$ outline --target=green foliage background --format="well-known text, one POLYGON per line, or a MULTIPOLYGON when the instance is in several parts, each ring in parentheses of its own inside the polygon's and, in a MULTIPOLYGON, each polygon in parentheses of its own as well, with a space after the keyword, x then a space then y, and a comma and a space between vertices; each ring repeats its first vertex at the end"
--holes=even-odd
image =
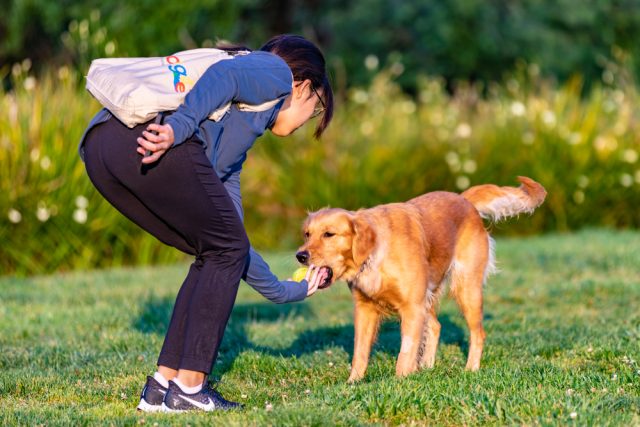
POLYGON ((273 34, 296 31, 319 43, 326 54, 338 100, 334 121, 321 141, 312 140, 312 125, 283 140, 265 134, 251 152, 242 178, 246 223, 253 245, 260 249, 290 249, 300 244, 299 227, 307 212, 330 205, 353 209, 410 198, 431 190, 459 191, 479 183, 516 184, 516 175, 527 175, 542 182, 550 193, 546 202, 533 217, 491 227, 494 234, 576 230, 585 226, 638 227, 640 194, 640 111, 637 86, 640 15, 640 1, 515 0, 510 2, 468 0, 399 2, 388 0, 354 1, 197 1, 180 3, 69 1, 15 0, 4 6, 0 26, 0 156, 0 274, 24 274, 115 265, 163 263, 178 260, 182 255, 139 230, 108 205, 94 190, 76 153, 77 141, 99 106, 84 90, 83 78, 91 59, 107 56, 157 55, 185 48, 212 45, 221 38, 257 47, 273 34))
MULTIPOLYGON (((419 75, 426 74, 445 77, 450 84, 458 80, 498 81, 515 68, 519 60, 538 64, 543 75, 565 80, 576 73, 582 74, 588 84, 598 80, 612 54, 612 47, 620 48, 635 57, 640 51, 640 0, 430 0, 408 1, 384 0, 349 1, 327 0, 239 0, 235 1, 201 0, 182 2, 91 0, 80 2, 76 0, 9 0, 0 18, 0 64, 11 64, 28 57, 37 65, 72 61, 84 71, 88 59, 107 55, 130 56, 158 55, 186 48, 209 45, 222 38, 257 48, 274 34, 288 32, 301 34, 320 43, 327 55, 333 73, 343 86, 367 85, 372 77, 362 65, 366 57, 373 55, 383 67, 400 62, 405 71, 399 80, 404 89, 416 90, 419 75)), ((640 76, 640 67, 637 63, 633 68, 635 74, 640 76)))
MULTIPOLYGON (((431 190, 461 191, 471 185, 486 183, 514 186, 516 175, 528 175, 543 183, 550 195, 534 216, 494 226, 493 234, 571 230, 586 226, 639 227, 640 221, 636 208, 640 204, 639 127, 640 112, 638 92, 624 68, 611 65, 612 84, 597 84, 584 98, 579 78, 557 87, 540 78, 538 68, 531 65, 502 85, 489 86, 485 97, 482 88, 468 86, 449 96, 442 79, 422 79, 417 98, 404 94, 388 69, 377 74, 368 88, 352 88, 339 107, 333 123, 321 141, 312 140, 313 126, 307 126, 287 139, 264 135, 250 154, 242 178, 246 223, 253 245, 260 249, 291 249, 300 243, 299 228, 307 212, 328 206, 356 209, 394 201, 402 201, 431 190)), ((39 78, 30 74, 27 62, 13 68, 13 91, 0 95, 0 242, 0 270, 4 273, 39 273, 51 270, 169 262, 182 257, 176 250, 164 246, 126 220, 93 189, 75 149, 82 132, 99 105, 82 88, 72 70, 65 67, 39 78)))

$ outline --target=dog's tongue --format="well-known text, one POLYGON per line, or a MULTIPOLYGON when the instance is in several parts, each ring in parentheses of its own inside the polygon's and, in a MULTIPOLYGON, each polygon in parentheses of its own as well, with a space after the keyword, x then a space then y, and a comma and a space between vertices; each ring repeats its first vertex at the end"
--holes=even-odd
POLYGON ((323 282, 319 285, 319 288, 322 289, 326 288, 330 286, 332 282, 331 281, 333 274, 332 269, 328 267, 321 267, 321 272, 325 274, 325 278, 323 282))

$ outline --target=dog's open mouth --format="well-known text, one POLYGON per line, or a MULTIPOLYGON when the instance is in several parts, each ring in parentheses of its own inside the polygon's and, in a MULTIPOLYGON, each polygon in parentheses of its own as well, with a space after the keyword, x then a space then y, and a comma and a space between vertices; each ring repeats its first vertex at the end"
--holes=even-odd
POLYGON ((325 279, 318 287, 320 289, 324 289, 329 287, 332 283, 333 274, 333 270, 329 267, 327 266, 323 266, 325 267, 320 268, 326 270, 327 275, 325 279))

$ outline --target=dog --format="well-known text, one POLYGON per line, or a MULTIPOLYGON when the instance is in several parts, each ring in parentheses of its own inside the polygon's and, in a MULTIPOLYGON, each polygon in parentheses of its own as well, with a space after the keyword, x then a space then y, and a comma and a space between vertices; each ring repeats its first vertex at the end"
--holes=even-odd
POLYGON ((463 314, 470 331, 469 349, 466 370, 478 371, 485 338, 483 323, 483 286, 487 276, 494 272, 494 242, 484 226, 483 219, 497 221, 524 213, 531 213, 543 203, 547 193, 542 185, 527 177, 518 177, 520 187, 501 187, 490 184, 474 186, 460 194, 441 191, 431 192, 402 203, 392 203, 355 211, 329 207, 310 214, 303 224, 304 242, 295 256, 302 265, 316 265, 326 269, 329 275, 320 288, 327 288, 338 280, 347 281, 354 301, 354 349, 349 382, 357 381, 364 376, 381 319, 388 314, 397 313, 401 323, 401 346, 396 365, 396 375, 402 377, 424 367, 433 367, 441 328, 436 316, 437 303, 448 278, 450 290, 463 314))

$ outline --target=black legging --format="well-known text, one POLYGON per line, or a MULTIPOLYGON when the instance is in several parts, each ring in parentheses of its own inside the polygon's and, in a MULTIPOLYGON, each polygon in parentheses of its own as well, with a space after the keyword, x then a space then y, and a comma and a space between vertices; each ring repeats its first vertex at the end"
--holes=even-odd
POLYGON ((137 138, 145 128, 145 124, 129 129, 114 118, 90 130, 85 141, 85 162, 88 175, 99 192, 125 216, 164 243, 196 257, 177 296, 171 320, 157 364, 174 369, 185 369, 209 373, 215 360, 236 296, 239 282, 248 258, 249 242, 241 221, 229 196, 207 157, 199 140, 191 139, 169 150, 154 164, 141 167, 141 155, 136 152, 137 138))

